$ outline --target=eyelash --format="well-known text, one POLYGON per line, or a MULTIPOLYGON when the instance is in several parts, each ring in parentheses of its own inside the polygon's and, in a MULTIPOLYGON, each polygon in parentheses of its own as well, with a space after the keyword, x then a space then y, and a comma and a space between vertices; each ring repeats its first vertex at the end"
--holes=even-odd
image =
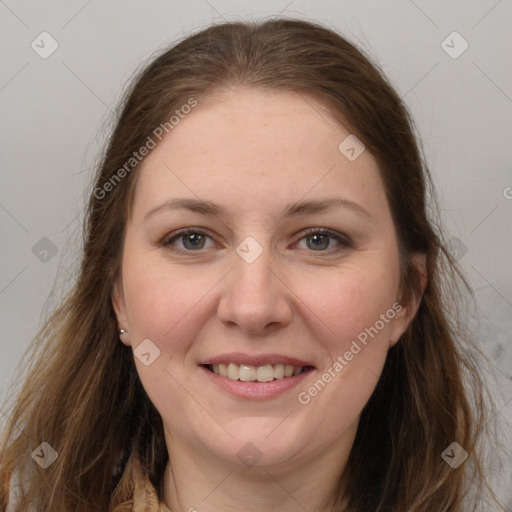
MULTIPOLYGON (((339 244, 338 246, 332 249, 320 250, 316 251, 312 250, 308 252, 328 253, 329 254, 336 253, 349 248, 353 246, 352 242, 347 236, 325 228, 308 228, 297 241, 298 242, 305 238, 316 235, 325 235, 335 239, 339 244)), ((177 248, 170 245, 181 237, 190 234, 196 234, 212 238, 205 232, 200 229, 187 228, 171 234, 171 237, 167 236, 162 239, 159 245, 167 249, 177 253, 183 254, 200 253, 205 249, 198 249, 197 251, 177 248)))

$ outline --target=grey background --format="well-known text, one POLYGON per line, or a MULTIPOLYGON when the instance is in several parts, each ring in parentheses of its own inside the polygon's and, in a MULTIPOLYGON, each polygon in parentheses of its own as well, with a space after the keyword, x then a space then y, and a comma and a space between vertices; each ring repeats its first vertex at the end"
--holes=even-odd
POLYGON ((80 244, 80 224, 93 166, 109 131, 111 111, 133 71, 156 51, 212 21, 250 19, 279 15, 317 20, 345 34, 375 58, 412 110, 437 187, 449 241, 475 290, 479 306, 482 345, 499 367, 498 383, 501 416, 512 423, 512 348, 510 333, 512 326, 512 279, 510 222, 512 218, 512 30, 512 0, 458 0, 323 1, 299 0, 245 2, 222 0, 162 1, 80 0, 47 2, 0 0, 0 35, 2 54, 0 73, 1 156, 0 223, 2 242, 0 277, 1 345, 0 392, 5 394, 19 359, 38 329, 44 313, 54 306, 74 275, 80 244), (59 47, 45 60, 31 46, 47 52, 52 42, 42 32, 48 32, 59 47), (458 57, 463 41, 452 33, 456 30, 470 46, 458 57))

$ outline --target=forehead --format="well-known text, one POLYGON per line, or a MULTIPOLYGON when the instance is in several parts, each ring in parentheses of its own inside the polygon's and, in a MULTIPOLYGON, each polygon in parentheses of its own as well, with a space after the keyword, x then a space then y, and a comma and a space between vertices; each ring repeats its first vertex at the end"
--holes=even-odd
POLYGON ((344 138, 351 133, 344 125, 335 121, 328 108, 314 98, 303 94, 263 89, 247 88, 232 88, 218 91, 199 100, 199 105, 182 120, 172 131, 162 145, 170 149, 181 146, 182 152, 195 153, 199 156, 207 149, 231 162, 241 157, 252 160, 267 159, 269 155, 280 159, 291 158, 305 154, 311 155, 315 149, 317 154, 322 151, 337 154, 337 144, 333 145, 340 136, 344 138))
POLYGON ((355 201, 382 200, 383 191, 376 160, 367 150, 351 162, 338 148, 351 134, 349 129, 330 115, 328 108, 315 99, 301 94, 244 88, 223 90, 199 100, 197 106, 183 118, 144 160, 140 169, 135 197, 134 214, 172 196, 186 196, 233 203, 237 201, 240 208, 258 205, 260 211, 269 200, 287 203, 305 196, 338 191, 355 201))

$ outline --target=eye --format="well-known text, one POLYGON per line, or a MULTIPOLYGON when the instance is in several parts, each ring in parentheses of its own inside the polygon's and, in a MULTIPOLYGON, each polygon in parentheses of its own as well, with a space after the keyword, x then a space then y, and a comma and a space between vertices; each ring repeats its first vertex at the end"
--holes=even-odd
POLYGON ((177 242, 181 242, 183 244, 183 248, 179 247, 174 247, 173 249, 179 252, 192 252, 206 248, 205 247, 205 242, 207 238, 211 240, 211 237, 202 231, 189 229, 187 229, 179 232, 170 238, 164 239, 160 244, 166 247, 169 247, 177 242))
MULTIPOLYGON (((203 249, 215 247, 215 243, 209 235, 203 231, 189 228, 171 234, 172 236, 164 238, 160 243, 160 245, 174 251, 183 253, 198 252, 203 249), (209 247, 205 247, 207 239, 211 240, 214 244, 209 247), (183 246, 180 247, 175 245, 179 243, 183 246)), ((306 241, 306 248, 312 251, 319 252, 335 252, 343 250, 352 246, 350 239, 346 236, 336 232, 323 228, 311 228, 305 232, 296 244, 304 240, 306 241), (337 245, 333 248, 332 239, 337 245)))
POLYGON ((342 250, 352 246, 352 244, 349 238, 345 236, 330 230, 321 228, 311 228, 303 235, 299 241, 305 240, 307 248, 317 252, 334 252, 342 250), (330 246, 333 239, 337 242, 337 246, 331 248, 330 246))

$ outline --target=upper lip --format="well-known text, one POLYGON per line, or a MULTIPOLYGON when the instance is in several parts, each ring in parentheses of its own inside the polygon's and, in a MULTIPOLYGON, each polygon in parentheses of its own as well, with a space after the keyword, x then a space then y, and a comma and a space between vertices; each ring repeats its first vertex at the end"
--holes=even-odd
POLYGON ((208 365, 226 363, 234 363, 239 365, 246 364, 254 366, 273 365, 279 364, 292 365, 296 367, 315 366, 308 362, 292 357, 274 353, 270 354, 261 354, 255 355, 239 353, 227 353, 206 359, 199 363, 201 365, 208 365))

